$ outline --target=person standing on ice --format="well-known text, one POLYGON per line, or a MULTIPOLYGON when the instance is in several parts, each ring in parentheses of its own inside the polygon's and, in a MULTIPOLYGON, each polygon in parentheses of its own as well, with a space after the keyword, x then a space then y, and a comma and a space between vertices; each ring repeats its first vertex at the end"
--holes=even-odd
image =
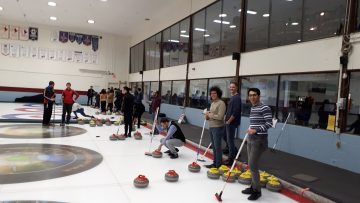
POLYGON ((72 106, 75 101, 79 98, 79 94, 71 88, 71 84, 69 81, 66 85, 66 89, 62 91, 63 106, 62 119, 61 126, 64 126, 65 120, 65 114, 66 116, 66 122, 67 126, 69 124, 72 110, 72 106), (74 97, 75 95, 75 99, 74 97))
POLYGON ((258 163, 263 153, 267 148, 268 144, 268 129, 272 127, 272 112, 269 106, 264 105, 260 101, 260 90, 257 88, 250 88, 248 91, 248 96, 250 101, 252 105, 250 113, 250 125, 247 131, 248 136, 247 140, 247 144, 248 162, 250 168, 252 179, 251 186, 242 191, 243 194, 249 194, 248 200, 257 200, 261 195, 260 177, 259 172, 258 163))
POLYGON ((172 160, 178 158, 178 152, 179 150, 175 147, 181 147, 185 145, 186 141, 186 139, 180 127, 174 121, 170 121, 166 118, 162 118, 160 122, 161 127, 160 129, 160 126, 156 126, 156 129, 157 127, 159 131, 167 131, 167 133, 166 137, 161 139, 160 142, 161 143, 158 148, 157 151, 161 151, 162 146, 167 146, 168 150, 164 152, 168 154, 172 160))
POLYGON ((55 95, 54 87, 55 83, 53 81, 49 81, 49 86, 45 88, 43 95, 44 97, 44 106, 43 121, 42 123, 43 127, 47 127, 50 125, 50 121, 52 114, 53 109, 53 105, 55 101, 56 93, 55 95))

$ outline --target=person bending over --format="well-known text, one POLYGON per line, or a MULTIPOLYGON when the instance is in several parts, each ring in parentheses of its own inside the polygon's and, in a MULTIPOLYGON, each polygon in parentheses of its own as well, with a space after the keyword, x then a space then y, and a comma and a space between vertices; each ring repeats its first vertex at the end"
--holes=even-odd
POLYGON ((72 107, 72 112, 73 112, 75 116, 74 119, 77 119, 78 118, 77 113, 78 113, 84 117, 93 118, 95 117, 85 114, 84 109, 80 104, 76 103, 74 103, 72 107))

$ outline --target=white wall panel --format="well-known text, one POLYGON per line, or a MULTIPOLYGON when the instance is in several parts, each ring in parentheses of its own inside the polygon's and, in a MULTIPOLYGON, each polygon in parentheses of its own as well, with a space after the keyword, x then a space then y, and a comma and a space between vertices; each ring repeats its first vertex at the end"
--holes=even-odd
POLYGON ((168 80, 185 80, 186 78, 186 73, 187 65, 185 64, 186 65, 181 65, 172 67, 164 68, 161 69, 160 78, 161 81, 168 80))
POLYGON ((189 79, 206 78, 227 77, 232 77, 236 75, 236 60, 232 60, 232 56, 227 56, 225 57, 219 58, 203 61, 190 64, 189 69, 189 79))

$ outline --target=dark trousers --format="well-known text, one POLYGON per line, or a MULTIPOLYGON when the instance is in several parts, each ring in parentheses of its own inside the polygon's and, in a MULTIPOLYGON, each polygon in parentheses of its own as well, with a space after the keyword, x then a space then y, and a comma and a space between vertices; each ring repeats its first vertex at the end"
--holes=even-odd
POLYGON ((138 128, 140 128, 141 120, 142 114, 144 113, 139 113, 136 115, 137 123, 138 128))
POLYGON ((109 112, 113 112, 113 103, 108 103, 108 104, 107 108, 111 111, 109 112))
POLYGON ((233 125, 225 125, 226 133, 225 138, 226 136, 226 141, 229 151, 229 156, 228 160, 230 164, 232 163, 236 156, 237 152, 237 150, 235 146, 235 140, 234 142, 235 136, 235 134, 237 126, 233 125))
POLYGON ((93 97, 91 96, 92 97, 88 96, 87 106, 89 106, 89 102, 92 106, 93 104, 93 97))
POLYGON ((43 120, 42 124, 47 125, 51 124, 50 123, 51 118, 52 114, 53 107, 53 103, 47 103, 49 104, 44 104, 44 107, 43 120))
POLYGON ((132 128, 132 114, 130 113, 125 113, 124 116, 125 131, 125 135, 130 136, 131 136, 132 128))
POLYGON ((222 154, 221 143, 224 131, 224 128, 222 127, 212 127, 214 128, 209 128, 209 133, 211 140, 213 148, 214 161, 213 164, 214 164, 216 168, 220 167, 222 163, 222 154))
POLYGON ((251 186, 254 190, 261 191, 260 181, 259 168, 258 164, 262 154, 266 150, 267 146, 267 141, 264 139, 249 139, 248 137, 247 142, 247 146, 248 162, 250 169, 252 177, 252 181, 251 186))
POLYGON ((74 113, 76 118, 77 118, 77 113, 81 114, 82 116, 91 118, 93 116, 87 115, 85 114, 84 109, 85 108, 80 108, 82 109, 78 109, 75 111, 72 112, 74 113))
POLYGON ((121 103, 123 103, 119 100, 117 100, 113 103, 115 103, 115 107, 117 112, 119 112, 121 109, 121 103))
POLYGON ((106 112, 106 101, 101 101, 101 112, 106 112))
POLYGON ((72 109, 72 105, 74 104, 63 104, 62 120, 62 124, 63 123, 65 122, 65 116, 66 114, 66 123, 69 124, 71 116, 72 109))

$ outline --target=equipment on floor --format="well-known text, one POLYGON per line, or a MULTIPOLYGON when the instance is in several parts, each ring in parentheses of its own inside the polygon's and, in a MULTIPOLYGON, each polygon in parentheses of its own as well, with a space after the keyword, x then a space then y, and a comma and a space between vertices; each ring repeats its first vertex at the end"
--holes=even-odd
POLYGON ((134 179, 133 183, 135 187, 140 188, 145 188, 149 185, 149 181, 148 178, 143 175, 140 175, 134 179))
POLYGON ((188 165, 188 169, 191 173, 192 172, 196 173, 200 171, 201 169, 200 165, 199 165, 195 162, 192 163, 188 165))
POLYGON ((198 159, 196 159, 198 160, 196 161, 205 162, 205 159, 204 158, 209 150, 212 144, 211 141, 210 143, 205 151, 202 156, 198 159))
POLYGON ((177 182, 179 178, 179 175, 174 171, 176 170, 169 170, 165 175, 165 180, 169 182, 177 182))
POLYGON ((152 152, 152 157, 155 158, 162 158, 162 152, 158 150, 156 150, 152 152))
POLYGON ((218 168, 210 168, 207 172, 207 177, 211 179, 219 179, 221 174, 219 172, 218 168))
MULTIPOLYGON (((204 131, 206 124, 206 119, 204 119, 203 126, 202 125, 202 130, 199 143, 198 146, 196 158, 195 162, 197 163, 197 162, 199 158, 200 149, 203 137, 204 131)), ((206 114, 207 111, 206 107, 203 111, 203 114, 206 114)))
POLYGON ((154 135, 157 119, 159 110, 159 106, 156 110, 154 119, 153 121, 151 137, 150 141, 149 148, 148 152, 145 152, 145 155, 150 156, 152 156, 151 148, 154 135))
MULTIPOLYGON (((223 191, 224 191, 227 184, 227 180, 226 180, 222 189, 220 192, 221 193, 216 193, 215 195, 216 199, 220 202, 222 201, 222 197, 223 191)), ((248 134, 246 134, 243 140, 239 150, 238 150, 237 154, 235 158, 235 160, 237 160, 241 152, 246 140, 248 136, 248 134)), ((230 172, 233 171, 233 170, 235 166, 236 162, 234 161, 230 169, 230 172)), ((228 178, 231 176, 227 176, 228 178)))
POLYGON ((138 131, 137 130, 134 134, 134 139, 137 140, 141 140, 142 138, 142 134, 138 131))
POLYGON ((282 134, 289 118, 291 113, 292 112, 289 112, 284 124, 281 130, 279 135, 278 136, 275 143, 274 144, 273 148, 269 151, 274 152, 275 152, 275 149, 280 137, 281 137, 282 134))

